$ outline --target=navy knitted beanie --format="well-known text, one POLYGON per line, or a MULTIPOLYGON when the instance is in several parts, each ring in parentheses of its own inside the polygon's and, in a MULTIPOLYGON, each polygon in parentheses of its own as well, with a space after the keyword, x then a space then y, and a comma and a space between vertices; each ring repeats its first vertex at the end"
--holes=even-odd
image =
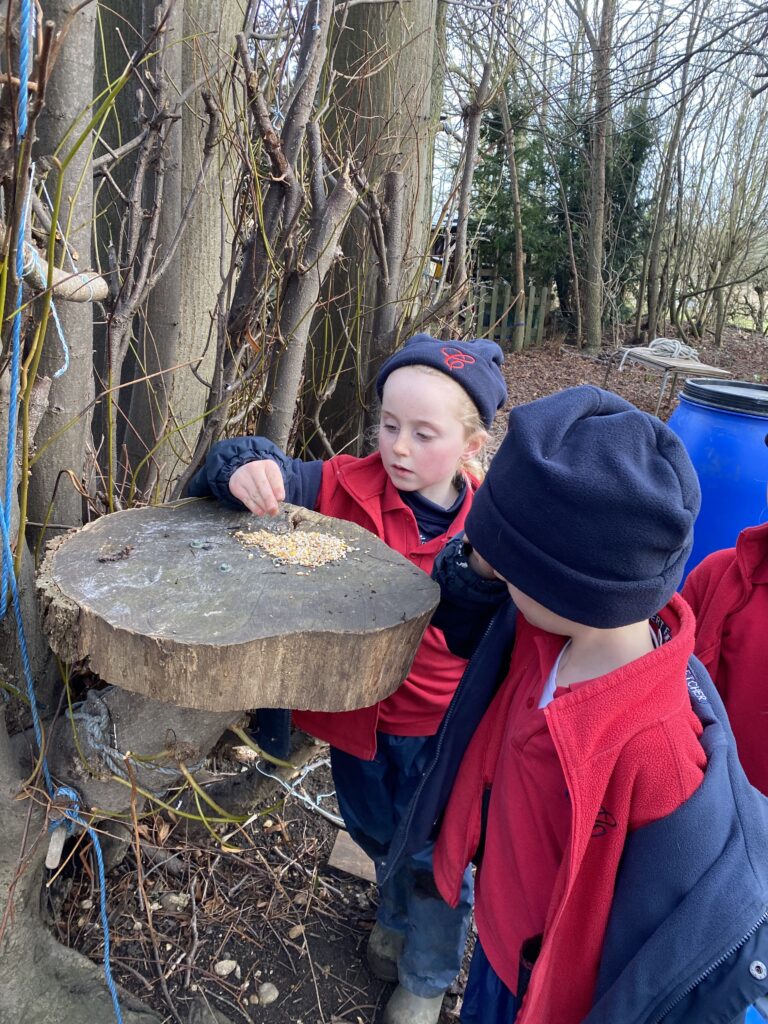
POLYGON ((669 427, 609 391, 581 385, 512 409, 508 431, 475 498, 465 525, 468 539, 501 576, 549 610, 572 621, 599 628, 611 628, 643 620, 661 609, 676 590, 692 545, 694 523, 701 502, 698 479, 683 444, 669 427))
POLYGON ((507 400, 507 389, 500 367, 504 359, 502 350, 495 342, 484 339, 477 339, 465 342, 436 339, 423 332, 407 340, 402 348, 384 363, 377 378, 376 386, 378 395, 381 400, 385 382, 393 371, 402 367, 416 365, 429 366, 441 371, 454 380, 466 391, 480 412, 481 420, 486 427, 490 427, 498 410, 507 400))

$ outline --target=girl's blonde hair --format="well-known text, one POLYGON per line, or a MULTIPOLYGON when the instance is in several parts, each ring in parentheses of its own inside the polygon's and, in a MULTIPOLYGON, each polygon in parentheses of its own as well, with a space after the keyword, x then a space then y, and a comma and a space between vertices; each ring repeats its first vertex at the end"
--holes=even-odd
MULTIPOLYGON (((408 364, 414 369, 418 370, 427 375, 449 380, 455 387, 459 404, 459 420, 465 430, 465 439, 468 440, 478 434, 483 434, 483 449, 489 437, 488 431, 482 421, 479 410, 463 387, 453 380, 445 373, 431 366, 422 364, 408 364)), ((482 456, 482 448, 478 456, 461 461, 456 473, 457 482, 461 484, 461 477, 469 475, 480 483, 486 474, 486 463, 482 456)), ((377 426, 374 431, 378 432, 377 426)))

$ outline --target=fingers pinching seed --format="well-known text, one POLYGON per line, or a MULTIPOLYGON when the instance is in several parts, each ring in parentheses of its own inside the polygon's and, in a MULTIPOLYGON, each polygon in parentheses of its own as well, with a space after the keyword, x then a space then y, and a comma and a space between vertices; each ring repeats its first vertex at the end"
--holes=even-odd
POLYGON ((271 459, 249 461, 233 473, 228 485, 231 494, 245 505, 248 510, 258 515, 276 515, 280 503, 285 497, 285 489, 280 467, 271 459))

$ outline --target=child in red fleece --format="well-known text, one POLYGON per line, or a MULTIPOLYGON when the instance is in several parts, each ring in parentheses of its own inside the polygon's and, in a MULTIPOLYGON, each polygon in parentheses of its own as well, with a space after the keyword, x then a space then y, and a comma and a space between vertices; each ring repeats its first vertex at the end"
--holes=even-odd
MULTIPOLYGON (((506 398, 500 346, 485 339, 446 342, 419 333, 382 365, 376 387, 382 402, 378 451, 364 459, 343 454, 321 463, 292 460, 263 438, 244 438, 218 443, 189 490, 192 495, 214 494, 220 501, 240 503, 256 514, 275 514, 282 499, 362 525, 428 573, 447 540, 461 532, 478 482, 468 468, 481 449, 495 415, 506 398)), ((407 678, 392 696, 370 707, 342 713, 294 712, 295 725, 330 743, 332 769, 340 810, 351 836, 371 855, 380 876, 393 835, 418 784, 437 732, 466 664, 447 649, 441 630, 428 627, 407 678)), ((380 881, 377 921, 368 944, 368 965, 383 980, 399 981, 383 1015, 387 1024, 436 1024, 444 993, 456 976, 462 963, 471 908, 472 875, 466 871, 458 904, 449 908, 434 889, 431 842, 414 851, 396 874, 380 881)))
POLYGON ((711 675, 725 704, 734 733, 741 762, 752 784, 768 796, 768 523, 742 530, 734 547, 712 553, 689 574, 682 593, 692 607, 697 619, 695 652, 711 675))
POLYGON ((685 670, 693 647, 694 616, 676 592, 690 548, 700 497, 696 475, 681 443, 667 427, 615 395, 593 387, 580 387, 513 409, 507 434, 466 521, 469 565, 480 575, 503 580, 518 611, 515 644, 506 668, 487 635, 468 671, 480 660, 503 680, 463 759, 443 821, 434 860, 436 882, 447 902, 454 902, 463 867, 483 849, 476 880, 477 943, 460 1019, 467 1024, 582 1024, 592 1005, 617 877, 628 834, 673 813, 700 787, 707 759, 699 739, 703 729, 689 699, 685 670))

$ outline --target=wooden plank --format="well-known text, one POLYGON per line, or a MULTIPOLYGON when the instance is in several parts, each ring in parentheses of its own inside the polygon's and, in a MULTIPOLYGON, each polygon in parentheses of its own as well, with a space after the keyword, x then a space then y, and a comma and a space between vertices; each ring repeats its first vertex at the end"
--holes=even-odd
POLYGON ((549 311, 551 293, 549 287, 542 287, 537 330, 536 341, 537 346, 542 344, 545 321, 549 311))
POLYGON ((494 340, 498 340, 500 326, 497 322, 499 318, 499 308, 498 304, 499 288, 498 281, 494 281, 491 298, 490 322, 491 326, 491 336, 494 340))
POLYGON ((526 315, 526 294, 523 288, 516 296, 516 302, 514 310, 512 340, 512 351, 516 352, 521 351, 524 346, 525 325, 526 315))
POLYGON ((626 357, 643 365, 662 370, 673 370, 683 373, 687 372, 695 376, 710 376, 724 378, 732 376, 730 371, 694 360, 688 360, 661 355, 644 346, 625 350, 626 357))
POLYGON ((530 346, 531 341, 532 329, 536 292, 535 284, 530 284, 526 313, 526 321, 524 341, 524 347, 530 346))
POLYGON ((376 882, 375 866, 373 862, 359 845, 355 843, 346 831, 340 829, 328 861, 329 866, 370 882, 376 882))
POLYGON ((484 317, 487 301, 488 290, 484 283, 479 283, 476 288, 475 294, 477 303, 476 307, 477 311, 476 318, 476 337, 486 337, 486 330, 484 317))
POLYGON ((510 308, 512 300, 511 295, 511 285, 507 284, 504 289, 502 301, 503 311, 503 319, 500 328, 500 339, 503 347, 505 342, 509 341, 512 335, 512 329, 509 325, 509 318, 510 308))

